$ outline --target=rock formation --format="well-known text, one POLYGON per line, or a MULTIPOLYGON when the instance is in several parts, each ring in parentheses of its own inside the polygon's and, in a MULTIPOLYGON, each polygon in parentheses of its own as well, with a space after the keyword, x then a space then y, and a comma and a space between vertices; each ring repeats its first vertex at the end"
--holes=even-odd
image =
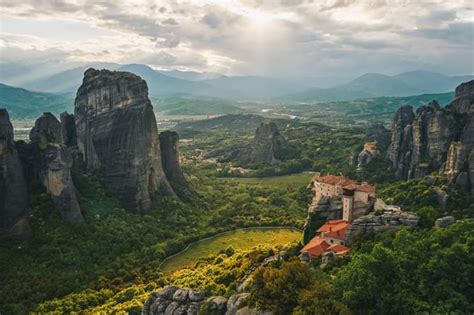
POLYGON ((410 164, 412 145, 412 125, 414 118, 413 108, 410 106, 402 106, 397 112, 392 124, 392 131, 391 144, 387 153, 388 159, 392 162, 396 178, 406 178, 408 175, 408 168, 410 164))
POLYGON ((75 121, 74 115, 64 112, 60 114, 61 126, 61 130, 62 142, 67 146, 72 146, 77 144, 77 139, 75 121))
POLYGON ((183 187, 188 187, 188 184, 184 176, 180 167, 179 161, 179 157, 178 144, 179 137, 177 133, 173 131, 164 131, 159 134, 161 157, 162 166, 165 174, 168 181, 173 182, 183 187))
POLYGON ((381 154, 381 153, 386 151, 390 141, 390 131, 386 129, 383 125, 379 124, 374 124, 368 128, 365 137, 365 143, 363 147, 358 149, 354 150, 349 160, 350 165, 360 168, 370 163, 373 159, 381 154))
POLYGON ((23 169, 14 141, 13 128, 7 110, 2 108, 0 111, 0 232, 18 236, 23 236, 29 232, 29 223, 27 216, 28 208, 27 185, 25 179, 23 169))
POLYGON ((56 209, 59 210, 64 222, 71 223, 83 222, 82 214, 76 196, 76 190, 72 180, 71 172, 72 162, 72 157, 62 144, 61 125, 59 121, 50 113, 44 113, 41 117, 36 120, 35 125, 30 132, 30 137, 34 161, 34 170, 47 192, 51 197, 56 209))
POLYGON ((308 209, 307 217, 305 223, 304 228, 304 235, 303 240, 304 244, 310 241, 315 235, 316 229, 326 221, 329 220, 342 218, 342 196, 336 196, 334 197, 327 197, 317 198, 313 197, 312 203, 308 209))
POLYGON ((160 291, 151 293, 143 305, 142 311, 142 315, 172 315, 177 314, 192 315, 203 314, 226 315, 243 315, 247 314, 260 315, 266 314, 271 315, 271 312, 264 312, 246 307, 242 307, 244 302, 248 297, 249 293, 241 293, 235 294, 227 298, 220 296, 216 296, 206 297, 205 292, 200 290, 187 288, 179 288, 175 286, 166 286, 160 291))
POLYGON ((474 155, 473 151, 474 143, 474 80, 462 84, 456 88, 455 97, 452 103, 445 108, 441 108, 435 100, 427 106, 418 107, 415 115, 411 106, 404 106, 399 109, 395 116, 392 127, 392 139, 387 155, 392 164, 395 171, 395 176, 400 179, 417 178, 422 177, 434 171, 439 171, 447 176, 450 182, 459 186, 467 192, 474 193, 474 155))
POLYGON ((82 85, 79 87, 75 101, 75 120, 77 136, 77 144, 88 170, 101 174, 107 184, 121 199, 125 207, 132 211, 140 213, 147 212, 151 206, 150 194, 159 191, 164 195, 176 197, 166 178, 162 168, 160 151, 156 121, 151 103, 148 97, 148 90, 146 82, 139 77, 131 73, 89 69, 85 72, 82 85))
POLYGON ((456 219, 452 216, 447 216, 443 217, 436 219, 435 224, 435 226, 439 227, 444 228, 456 222, 456 219))
POLYGON ((250 152, 248 156, 248 162, 254 164, 270 164, 274 165, 279 163, 278 154, 286 145, 286 141, 282 135, 279 132, 277 125, 273 122, 262 122, 256 131, 255 137, 250 147, 250 152))
POLYGON ((413 213, 398 211, 385 211, 382 215, 369 214, 354 220, 346 231, 346 237, 345 241, 347 245, 351 244, 354 237, 362 233, 371 232, 381 232, 389 230, 395 230, 404 226, 407 227, 414 227, 418 225, 419 217, 413 213))

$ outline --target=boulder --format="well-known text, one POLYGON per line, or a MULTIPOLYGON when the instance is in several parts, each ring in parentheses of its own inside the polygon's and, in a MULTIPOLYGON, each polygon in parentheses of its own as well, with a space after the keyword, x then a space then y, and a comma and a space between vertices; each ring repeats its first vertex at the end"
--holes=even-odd
POLYGON ((132 73, 89 69, 85 72, 83 81, 77 92, 74 111, 78 147, 83 156, 84 162, 88 170, 100 173, 111 190, 115 192, 128 210, 139 213, 143 213, 149 211, 151 207, 151 194, 159 191, 164 196, 177 197, 169 184, 162 168, 157 126, 152 105, 148 97, 148 88, 145 81, 132 73))
POLYGON ((176 132, 167 130, 159 134, 160 145, 161 155, 161 159, 164 172, 168 181, 173 182, 183 187, 188 187, 188 183, 186 180, 180 167, 179 158, 179 154, 178 145, 179 137, 176 132))
POLYGON ((200 308, 200 303, 198 302, 190 302, 187 309, 187 315, 195 315, 199 314, 200 308))
POLYGON ((28 218, 27 215, 29 210, 28 206, 27 185, 25 178, 22 164, 14 142, 13 126, 10 121, 9 115, 6 109, 1 108, 0 111, 0 233, 5 233, 14 236, 22 237, 28 235, 30 231, 28 218))
POLYGON ((187 315, 188 306, 183 304, 180 305, 174 310, 173 315, 187 315))
POLYGON ((50 113, 46 113, 36 120, 35 125, 30 132, 30 137, 34 160, 34 166, 35 172, 50 196, 55 207, 60 213, 64 222, 69 223, 78 223, 83 221, 81 210, 76 195, 76 189, 73 182, 71 174, 71 169, 73 161, 70 154, 62 144, 61 131, 61 123, 50 113))
POLYGON ((175 293, 178 289, 178 287, 170 285, 167 285, 169 286, 165 286, 159 293, 158 291, 158 296, 163 297, 163 298, 171 300, 173 297, 175 293))
POLYGON ((435 224, 435 226, 439 227, 444 228, 452 224, 456 221, 454 217, 452 216, 446 216, 444 217, 443 217, 436 219, 435 224))
POLYGON ((248 293, 238 293, 240 294, 235 294, 229 297, 228 301, 227 302, 227 309, 225 315, 234 315, 236 314, 238 310, 240 305, 248 298, 250 294, 248 293))
POLYGON ((449 196, 446 192, 438 187, 434 187, 434 189, 433 189, 436 195, 436 197, 439 209, 440 209, 443 211, 445 210, 447 201, 449 196))
POLYGON ((194 302, 198 302, 202 301, 205 297, 205 292, 201 290, 194 289, 190 289, 188 292, 188 296, 189 300, 194 302))
POLYGON ((262 311, 254 309, 247 307, 243 307, 237 311, 236 315, 273 315, 273 312, 266 310, 268 311, 262 311))
POLYGON ((186 303, 186 302, 188 299, 188 295, 189 289, 183 288, 185 289, 180 289, 176 290, 176 291, 173 295, 173 301, 179 302, 182 303, 186 303))
POLYGON ((175 302, 171 302, 166 308, 163 314, 166 315, 174 315, 174 313, 180 306, 179 302, 173 301, 175 302))
POLYGON ((206 306, 206 310, 213 313, 213 314, 220 315, 220 314, 224 315, 226 311, 227 305, 227 298, 220 296, 213 296, 208 298, 205 302, 206 306))

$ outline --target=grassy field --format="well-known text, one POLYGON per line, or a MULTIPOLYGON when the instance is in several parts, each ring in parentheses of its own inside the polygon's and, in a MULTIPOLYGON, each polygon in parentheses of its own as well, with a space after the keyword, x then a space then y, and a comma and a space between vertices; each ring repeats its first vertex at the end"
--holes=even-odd
POLYGON ((284 245, 296 242, 302 240, 302 234, 300 231, 283 228, 252 228, 250 229, 240 229, 206 240, 193 244, 185 251, 171 258, 164 262, 161 268, 164 273, 168 273, 173 272, 187 266, 192 266, 194 262, 201 258, 214 254, 231 246, 237 250, 243 250, 250 249, 259 245, 274 246, 278 244, 284 245))
POLYGON ((257 178, 230 178, 230 180, 237 181, 241 183, 248 184, 276 184, 274 183, 283 184, 305 185, 310 183, 311 179, 315 176, 315 172, 301 172, 303 173, 281 176, 277 176, 257 178))

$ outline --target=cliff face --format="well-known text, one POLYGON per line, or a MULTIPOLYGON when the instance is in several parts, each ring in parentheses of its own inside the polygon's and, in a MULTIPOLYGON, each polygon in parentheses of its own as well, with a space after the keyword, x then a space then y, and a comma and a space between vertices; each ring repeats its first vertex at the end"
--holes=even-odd
POLYGON ((406 178, 408 175, 408 165, 410 165, 412 146, 412 125, 414 118, 413 108, 410 106, 403 106, 397 111, 392 124, 392 133, 391 142, 387 154, 389 159, 392 163, 395 171, 395 176, 398 178, 406 178))
POLYGON ((61 126, 61 135, 63 144, 67 146, 73 146, 77 144, 77 139, 75 121, 74 115, 64 112, 60 114, 61 126))
POLYGON ((0 232, 4 232, 20 236, 28 233, 29 229, 29 224, 25 215, 28 211, 28 206, 27 187, 21 162, 14 142, 13 133, 13 127, 10 121, 8 112, 3 107, 0 111, 0 232))
POLYGON ((71 173, 71 169, 73 162, 72 158, 64 145, 62 145, 61 128, 61 123, 50 113, 44 113, 36 122, 30 133, 30 137, 33 155, 35 172, 51 197, 56 209, 59 210, 64 222, 69 223, 76 223, 84 221, 82 215, 76 196, 76 189, 73 183, 71 173))
POLYGON ((150 194, 159 190, 165 195, 171 196, 175 195, 166 178, 162 168, 156 121, 151 103, 148 97, 148 89, 145 81, 135 75, 125 72, 113 72, 106 70, 89 69, 85 72, 83 82, 78 90, 75 102, 75 119, 78 147, 83 156, 87 169, 100 173, 109 187, 119 196, 127 209, 140 213, 148 211, 151 205, 150 194))
POLYGON ((286 141, 282 135, 279 132, 278 128, 274 122, 264 122, 257 128, 254 140, 251 144, 250 151, 248 158, 250 163, 259 164, 265 164, 269 163, 273 165, 278 164, 279 160, 276 156, 278 152, 282 150, 286 145, 286 141))
POLYGON ((474 183, 474 158, 473 154, 474 140, 474 81, 461 84, 456 88, 455 97, 452 103, 442 110, 435 100, 427 106, 418 107, 415 115, 411 106, 404 106, 399 109, 395 116, 392 127, 392 140, 387 155, 392 164, 397 178, 404 179, 421 177, 438 170, 445 174, 451 182, 458 184, 465 190, 474 192, 472 183, 474 183))
POLYGON ((183 187, 188 187, 188 184, 184 176, 180 167, 179 160, 179 154, 178 145, 179 137, 177 133, 173 131, 164 131, 159 134, 160 145, 161 157, 162 166, 168 181, 173 182, 183 187))
POLYGON ((390 132, 384 126, 380 124, 376 124, 369 127, 366 133, 365 138, 366 143, 361 151, 354 151, 350 159, 350 164, 359 168, 363 167, 372 161, 376 157, 387 150, 388 143, 390 140, 390 132))

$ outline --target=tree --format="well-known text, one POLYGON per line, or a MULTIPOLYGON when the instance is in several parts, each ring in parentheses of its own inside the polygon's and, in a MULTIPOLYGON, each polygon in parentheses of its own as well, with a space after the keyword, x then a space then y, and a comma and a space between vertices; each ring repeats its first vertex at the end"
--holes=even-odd
POLYGON ((303 289, 299 295, 299 304, 292 314, 299 315, 333 314, 337 315, 350 314, 348 308, 342 303, 336 299, 329 284, 321 281, 317 281, 308 289, 303 289))
POLYGON ((310 288, 315 280, 313 272, 309 266, 301 262, 297 258, 283 264, 281 269, 273 268, 262 268, 257 271, 253 279, 250 298, 250 305, 255 306, 259 309, 264 310, 270 310, 277 314, 289 314, 299 303, 299 294, 301 290, 310 288))

